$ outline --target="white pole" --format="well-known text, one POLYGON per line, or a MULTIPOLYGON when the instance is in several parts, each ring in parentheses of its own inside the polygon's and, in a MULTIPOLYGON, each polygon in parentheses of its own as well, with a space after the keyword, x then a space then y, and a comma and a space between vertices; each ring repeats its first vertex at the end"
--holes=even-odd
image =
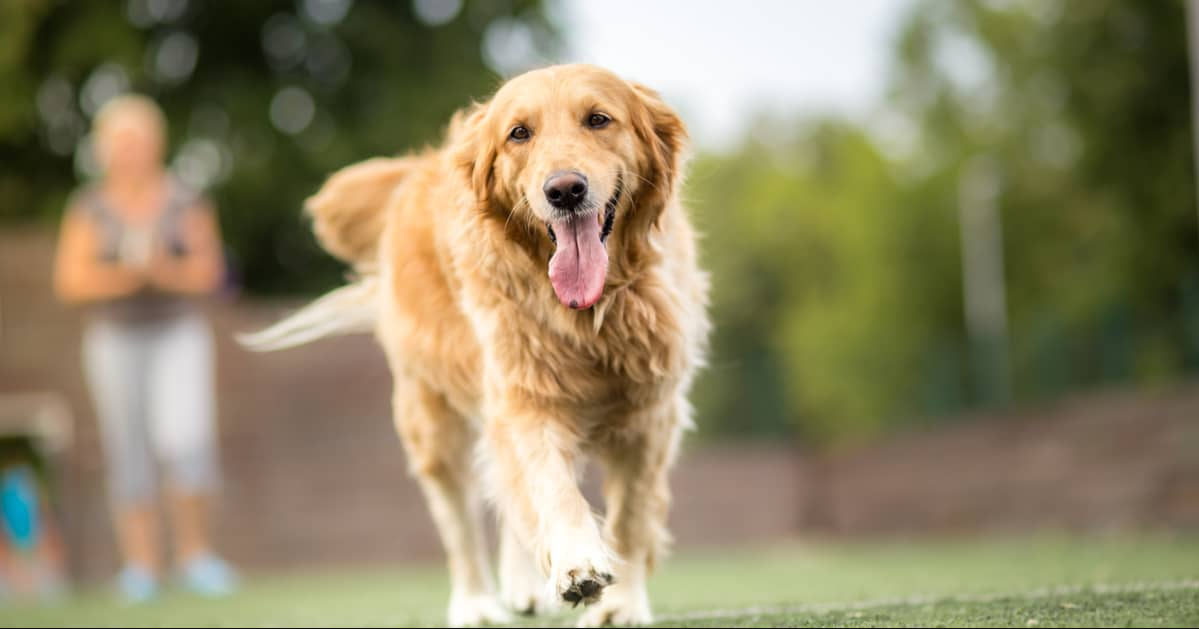
POLYGON ((1000 181, 996 166, 990 156, 973 157, 963 167, 959 182, 959 216, 961 235, 964 301, 966 325, 970 343, 970 366, 977 390, 985 401, 1003 404, 1009 401, 1011 392, 1008 346, 1008 328, 1001 221, 998 212, 1000 181))

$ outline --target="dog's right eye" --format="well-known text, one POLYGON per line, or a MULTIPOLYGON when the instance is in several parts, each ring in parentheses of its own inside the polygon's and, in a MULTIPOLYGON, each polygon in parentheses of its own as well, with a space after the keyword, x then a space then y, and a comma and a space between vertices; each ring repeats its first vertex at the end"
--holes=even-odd
POLYGON ((599 112, 589 115, 587 122, 588 126, 594 129, 601 129, 607 126, 611 119, 608 115, 599 112))
POLYGON ((518 125, 512 129, 509 135, 509 139, 516 142, 523 142, 529 139, 531 135, 530 131, 526 127, 518 125))

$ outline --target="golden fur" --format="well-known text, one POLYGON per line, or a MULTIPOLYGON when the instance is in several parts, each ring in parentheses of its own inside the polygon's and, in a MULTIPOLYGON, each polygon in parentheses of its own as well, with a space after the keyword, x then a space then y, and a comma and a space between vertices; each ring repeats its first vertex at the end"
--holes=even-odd
MULTIPOLYGON (((336 172, 306 206, 321 244, 365 273, 375 329, 394 375, 394 418, 413 471, 422 486, 448 555, 452 581, 451 624, 472 624, 506 620, 507 614, 495 599, 483 540, 480 497, 490 495, 502 519, 500 570, 503 603, 518 611, 537 611, 562 601, 589 604, 580 625, 645 623, 652 620, 644 580, 667 543, 668 471, 691 412, 685 396, 701 362, 709 326, 706 315, 707 279, 697 264, 696 237, 678 197, 686 132, 680 119, 653 91, 595 67, 569 64, 534 71, 508 81, 488 103, 475 105, 453 117, 443 147, 400 158, 371 160, 336 172), (547 276, 547 263, 555 247, 546 229, 549 210, 540 191, 549 174, 563 168, 585 173, 597 199, 620 198, 606 249, 610 260, 601 300, 588 310, 575 310, 561 305, 547 276), (601 525, 577 487, 577 471, 583 456, 594 456, 604 469, 606 514, 601 525), (528 127, 533 137, 522 143, 507 139, 514 124, 528 127), (598 110, 613 120, 601 130, 584 124, 598 110)), ((337 306, 308 317, 337 318, 337 306)))

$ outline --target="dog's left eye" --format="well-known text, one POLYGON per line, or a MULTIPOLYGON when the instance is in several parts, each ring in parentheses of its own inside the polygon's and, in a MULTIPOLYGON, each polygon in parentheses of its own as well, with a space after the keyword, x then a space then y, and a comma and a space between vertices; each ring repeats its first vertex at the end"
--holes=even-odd
POLYGON ((531 134, 528 128, 519 125, 510 130, 509 139, 518 143, 526 141, 530 138, 531 134))
POLYGON ((611 119, 610 117, 605 114, 599 113, 593 113, 588 117, 587 122, 588 126, 594 129, 599 129, 607 126, 611 119))

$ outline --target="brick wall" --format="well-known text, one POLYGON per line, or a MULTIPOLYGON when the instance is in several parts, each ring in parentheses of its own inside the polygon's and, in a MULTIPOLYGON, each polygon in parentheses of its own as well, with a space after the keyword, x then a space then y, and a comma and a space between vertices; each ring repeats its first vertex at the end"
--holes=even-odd
POLYGON ((1199 529, 1199 382, 1153 391, 1101 392, 1069 398, 1033 408, 961 418, 949 426, 898 437, 847 452, 830 454, 809 468, 812 492, 803 517, 804 529, 854 535, 871 534, 1016 532, 1034 529, 1104 532, 1150 529, 1199 529))

